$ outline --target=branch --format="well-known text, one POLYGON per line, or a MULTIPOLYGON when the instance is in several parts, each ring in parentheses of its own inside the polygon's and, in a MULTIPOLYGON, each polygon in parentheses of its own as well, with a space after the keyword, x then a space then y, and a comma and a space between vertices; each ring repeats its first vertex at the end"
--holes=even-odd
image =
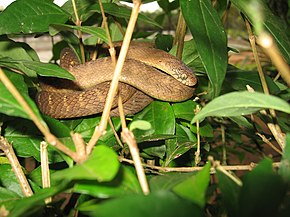
POLYGON ((16 177, 19 183, 24 196, 28 197, 33 195, 32 189, 31 188, 26 177, 16 156, 12 146, 3 136, 0 136, 0 149, 2 149, 10 163, 16 177))
POLYGON ((113 78, 111 84, 107 97, 99 127, 97 126, 92 137, 87 146, 87 153, 90 154, 92 150, 99 138, 104 133, 107 126, 109 116, 113 101, 118 88, 118 83, 127 53, 132 36, 138 16, 139 11, 141 3, 141 1, 139 0, 133 0, 134 4, 131 15, 123 42, 118 59, 114 72, 113 78))

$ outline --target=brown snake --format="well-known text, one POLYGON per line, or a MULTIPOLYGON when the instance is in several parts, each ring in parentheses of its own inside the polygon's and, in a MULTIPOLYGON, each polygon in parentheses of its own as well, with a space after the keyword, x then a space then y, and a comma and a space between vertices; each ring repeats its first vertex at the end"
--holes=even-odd
MULTIPOLYGON (((128 51, 127 57, 121 74, 118 93, 121 95, 124 107, 125 114, 134 114, 138 112, 148 105, 154 98, 164 101, 177 102, 186 100, 192 97, 194 89, 197 79, 192 71, 185 64, 175 57, 166 52, 141 43, 132 43, 128 51)), ((43 79, 43 83, 41 83, 41 90, 36 97, 36 101, 41 111, 45 114, 55 118, 69 118, 85 116, 95 114, 102 112, 112 77, 113 77, 113 69, 112 62, 110 57, 100 58, 80 65, 76 56, 70 49, 65 48, 62 52, 60 65, 68 70, 76 79, 75 81, 55 78, 43 79)), ((111 113, 113 115, 118 115, 117 104, 117 97, 115 97, 111 113)))

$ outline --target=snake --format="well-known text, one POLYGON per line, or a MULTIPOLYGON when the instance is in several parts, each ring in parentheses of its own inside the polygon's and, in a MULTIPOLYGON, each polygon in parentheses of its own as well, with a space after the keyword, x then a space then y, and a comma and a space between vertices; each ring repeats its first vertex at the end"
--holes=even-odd
MULTIPOLYGON (((197 82, 197 78, 192 70, 176 57, 162 50, 156 48, 150 44, 138 42, 131 42, 123 67, 119 81, 118 92, 115 97, 112 105, 111 116, 118 116, 118 105, 117 100, 119 95, 121 98, 125 115, 132 115, 142 110, 155 99, 170 102, 180 102, 192 98, 197 82)), ((102 113, 114 71, 114 67, 112 62, 111 57, 103 57, 80 64, 77 55, 69 48, 64 48, 61 53, 60 58, 60 66, 65 69, 75 77, 75 80, 71 80, 53 77, 41 78, 40 89, 36 96, 36 102, 39 108, 42 113, 57 119, 61 119, 82 117, 102 113)))

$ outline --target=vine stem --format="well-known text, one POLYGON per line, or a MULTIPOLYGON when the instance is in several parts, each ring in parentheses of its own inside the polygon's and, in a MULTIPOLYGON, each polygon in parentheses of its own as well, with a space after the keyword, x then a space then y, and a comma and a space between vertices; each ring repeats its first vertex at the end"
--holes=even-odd
POLYGON ((87 153, 90 154, 93 148, 101 135, 103 135, 107 126, 109 116, 113 101, 118 88, 118 83, 119 79, 124 63, 128 50, 132 36, 138 16, 139 10, 140 10, 141 2, 140 0, 133 0, 134 5, 130 18, 123 42, 118 59, 114 72, 113 78, 110 87, 107 97, 102 116, 99 126, 96 127, 93 135, 87 146, 87 153))
POLYGON ((31 188, 26 177, 16 156, 12 146, 3 136, 0 136, 0 149, 2 149, 10 163, 13 171, 16 176, 19 183, 22 191, 25 196, 28 197, 33 195, 32 189, 31 188))
POLYGON ((2 69, 0 67, 0 79, 6 87, 18 102, 23 108, 24 110, 40 131, 44 136, 47 141, 56 148, 71 157, 74 161, 79 162, 80 159, 79 159, 78 155, 63 144, 52 134, 51 134, 49 130, 40 120, 26 101, 12 83, 8 78, 2 69))

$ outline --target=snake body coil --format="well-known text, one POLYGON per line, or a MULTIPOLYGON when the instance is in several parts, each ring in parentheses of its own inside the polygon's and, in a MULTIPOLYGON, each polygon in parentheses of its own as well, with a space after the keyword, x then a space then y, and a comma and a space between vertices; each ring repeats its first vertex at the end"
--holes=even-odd
MULTIPOLYGON (((119 93, 122 98, 125 114, 134 114, 146 107, 154 98, 165 101, 175 102, 187 100, 192 97, 194 89, 192 86, 196 84, 197 80, 193 72, 183 63, 175 57, 165 52, 142 44, 134 43, 129 47, 127 58, 124 65, 120 79, 119 88, 119 93)), ((61 56, 61 66, 67 69, 77 79, 73 81, 55 78, 45 79, 41 85, 41 91, 37 94, 36 99, 39 108, 45 114, 57 118, 69 118, 85 116, 102 112, 113 75, 114 68, 110 57, 102 58, 79 65, 76 56, 68 49, 64 49, 61 56)), ((112 108, 111 115, 118 115, 117 106, 117 97, 115 97, 112 108)))

